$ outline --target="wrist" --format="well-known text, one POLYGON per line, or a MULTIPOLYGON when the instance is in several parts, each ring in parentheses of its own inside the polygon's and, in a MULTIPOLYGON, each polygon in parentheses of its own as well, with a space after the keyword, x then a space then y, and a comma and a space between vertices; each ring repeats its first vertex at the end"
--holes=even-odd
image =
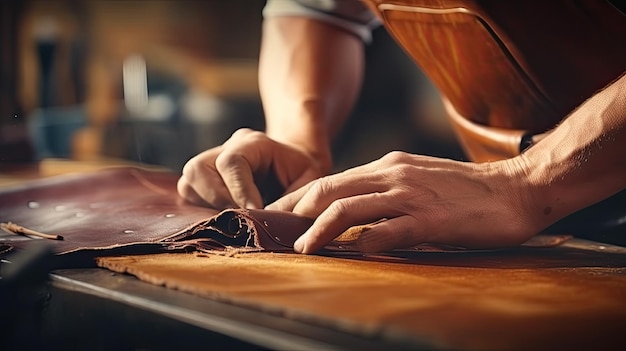
POLYGON ((537 167, 523 154, 516 157, 500 161, 490 163, 490 168, 493 173, 497 183, 502 184, 503 188, 497 190, 507 198, 506 206, 509 206, 519 219, 520 231, 528 233, 528 236, 537 234, 554 222, 561 218, 564 214, 558 212, 550 203, 549 199, 551 195, 550 190, 546 188, 546 184, 542 182, 540 167, 537 167))
POLYGON ((573 171, 567 159, 557 162, 549 160, 556 155, 546 150, 537 149, 533 153, 524 153, 516 157, 503 161, 512 175, 511 182, 519 198, 519 210, 522 216, 527 219, 525 223, 537 233, 563 218, 590 204, 588 200, 593 198, 593 187, 589 188, 587 184, 581 184, 577 176, 572 176, 573 171))
POLYGON ((324 138, 320 137, 315 138, 313 133, 305 133, 309 135, 300 135, 297 133, 284 133, 283 129, 275 132, 268 128, 266 133, 269 138, 277 142, 288 146, 304 154, 316 164, 321 174, 325 175, 330 173, 333 167, 332 156, 330 145, 324 138))
POLYGON ((327 121, 330 120, 325 103, 318 99, 307 99, 295 98, 283 102, 283 109, 278 110, 266 108, 266 134, 272 139, 280 143, 288 145, 304 153, 317 163, 324 174, 330 173, 332 166, 332 154, 330 146, 330 128, 327 121))

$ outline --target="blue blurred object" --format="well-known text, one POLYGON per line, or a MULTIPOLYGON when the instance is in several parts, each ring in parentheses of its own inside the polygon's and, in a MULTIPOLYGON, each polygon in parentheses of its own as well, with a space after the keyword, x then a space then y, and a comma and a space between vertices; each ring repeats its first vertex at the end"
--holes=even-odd
POLYGON ((75 132, 86 126, 87 122, 85 111, 83 106, 76 106, 74 107, 59 107, 37 110, 29 117, 29 132, 34 146, 36 159, 51 158, 69 158, 71 155, 71 148, 72 138, 75 132))

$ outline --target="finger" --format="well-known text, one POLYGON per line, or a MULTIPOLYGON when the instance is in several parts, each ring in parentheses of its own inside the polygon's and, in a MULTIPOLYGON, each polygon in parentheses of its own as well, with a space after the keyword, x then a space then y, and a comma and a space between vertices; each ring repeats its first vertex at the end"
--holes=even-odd
POLYGON ((319 170, 309 170, 306 171, 285 190, 283 197, 278 199, 272 203, 268 204, 264 209, 270 210, 293 211, 294 207, 309 187, 304 187, 308 184, 315 180, 319 177, 319 170))
POLYGON ((201 205, 206 205, 216 209, 236 206, 219 175, 214 168, 214 160, 221 151, 222 147, 217 147, 203 152, 193 158, 185 164, 182 171, 182 175, 177 185, 178 192, 184 198, 194 203, 201 205))
POLYGON ((406 248, 414 246, 422 243, 429 242, 429 236, 424 234, 423 228, 420 224, 414 217, 407 215, 396 217, 372 225, 360 235, 356 242, 359 251, 370 253, 388 251, 393 249, 406 248))
POLYGON ((209 167, 201 167, 204 171, 192 170, 185 170, 177 185, 178 192, 184 198, 196 204, 207 206, 217 209, 226 208, 236 206, 224 184, 215 170, 209 167))
POLYGON ((294 244, 294 250, 305 254, 312 253, 318 250, 334 239, 349 228, 355 226, 373 222, 382 218, 393 218, 400 214, 389 205, 391 201, 388 195, 377 193, 370 194, 354 196, 337 200, 330 204, 317 218, 312 225, 303 235, 298 238, 294 244))
POLYGON ((343 173, 321 178, 311 182, 271 204, 265 208, 275 210, 290 211, 311 218, 315 218, 334 201, 342 198, 369 193, 380 192, 386 190, 380 177, 372 173, 365 176, 359 173, 343 173))
MULTIPOLYGON (((334 177, 346 177, 350 176, 355 177, 350 179, 359 180, 353 184, 349 185, 348 181, 341 182, 347 185, 347 190, 354 185, 358 185, 366 180, 358 178, 365 175, 374 176, 381 167, 376 161, 366 164, 348 169, 340 173, 315 180, 320 175, 312 170, 306 172, 286 189, 286 195, 266 207, 268 210, 293 211, 304 195, 307 194, 312 187, 316 187, 332 189, 333 185, 327 186, 324 182, 331 182, 334 177), (322 182, 322 184, 318 184, 315 182, 322 182)), ((326 207, 315 205, 315 201, 312 202, 314 211, 306 210, 307 206, 304 206, 300 209, 309 216, 315 216, 326 207)), ((354 195, 358 192, 347 192, 346 194, 354 195)), ((367 189, 359 193, 368 193, 367 189)), ((373 192, 374 190, 368 191, 373 192)))
POLYGON ((332 203, 340 199, 366 194, 381 193, 387 190, 387 186, 379 175, 370 173, 365 175, 361 174, 348 174, 341 173, 336 175, 322 178, 313 182, 307 191, 302 195, 300 200, 295 205, 292 211, 295 213, 306 217, 315 218, 328 208, 332 203))
POLYGON ((229 193, 235 204, 242 208, 246 208, 250 209, 257 208, 262 208, 263 204, 262 198, 254 180, 253 170, 247 159, 242 155, 238 153, 229 151, 224 151, 216 157, 215 164, 216 168, 229 193))
POLYGON ((177 189, 178 193, 181 197, 187 201, 197 205, 204 206, 209 206, 208 202, 207 202, 199 196, 193 188, 188 182, 185 176, 182 176, 177 183, 177 189))
POLYGON ((290 192, 288 191, 286 195, 266 206, 265 209, 269 210, 284 211, 292 211, 295 206, 302 197, 310 188, 313 182, 309 182, 300 188, 294 191, 290 192))

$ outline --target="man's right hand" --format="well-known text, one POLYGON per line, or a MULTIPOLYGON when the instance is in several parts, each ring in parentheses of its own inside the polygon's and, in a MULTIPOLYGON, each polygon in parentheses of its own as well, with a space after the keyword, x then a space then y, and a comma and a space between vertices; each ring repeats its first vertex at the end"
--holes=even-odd
POLYGON ((203 152, 190 159, 184 167, 181 177, 178 182, 178 192, 185 199, 193 203, 219 209, 232 207, 251 208, 263 208, 264 204, 259 189, 267 182, 279 183, 286 194, 309 182, 326 174, 329 166, 323 164, 307 152, 292 145, 280 143, 270 138, 264 133, 244 128, 237 131, 222 145, 203 152), (277 179, 267 179, 273 176, 277 179))

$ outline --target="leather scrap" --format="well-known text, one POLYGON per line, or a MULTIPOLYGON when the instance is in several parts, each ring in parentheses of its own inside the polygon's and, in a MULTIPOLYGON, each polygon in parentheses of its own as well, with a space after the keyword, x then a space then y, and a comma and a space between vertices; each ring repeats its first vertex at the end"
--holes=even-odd
MULTIPOLYGON (((314 220, 287 212, 260 210, 230 209, 220 211, 191 204, 179 197, 176 190, 178 175, 172 173, 129 167, 119 167, 91 173, 67 175, 38 180, 0 191, 0 222, 12 222, 34 231, 60 236, 64 240, 47 240, 54 252, 60 256, 79 254, 85 255, 132 254, 178 250, 220 251, 230 253, 253 251, 293 252, 294 241, 311 226, 314 220)), ((362 252, 358 238, 370 225, 352 227, 326 247, 324 252, 349 254, 362 252)), ((14 235, 0 232, 0 246, 5 253, 10 248, 22 248, 33 240, 46 240, 26 235, 14 235)), ((424 244, 398 252, 464 251, 463 248, 424 244)), ((567 236, 544 241, 538 246, 553 246, 565 241, 567 236)))

